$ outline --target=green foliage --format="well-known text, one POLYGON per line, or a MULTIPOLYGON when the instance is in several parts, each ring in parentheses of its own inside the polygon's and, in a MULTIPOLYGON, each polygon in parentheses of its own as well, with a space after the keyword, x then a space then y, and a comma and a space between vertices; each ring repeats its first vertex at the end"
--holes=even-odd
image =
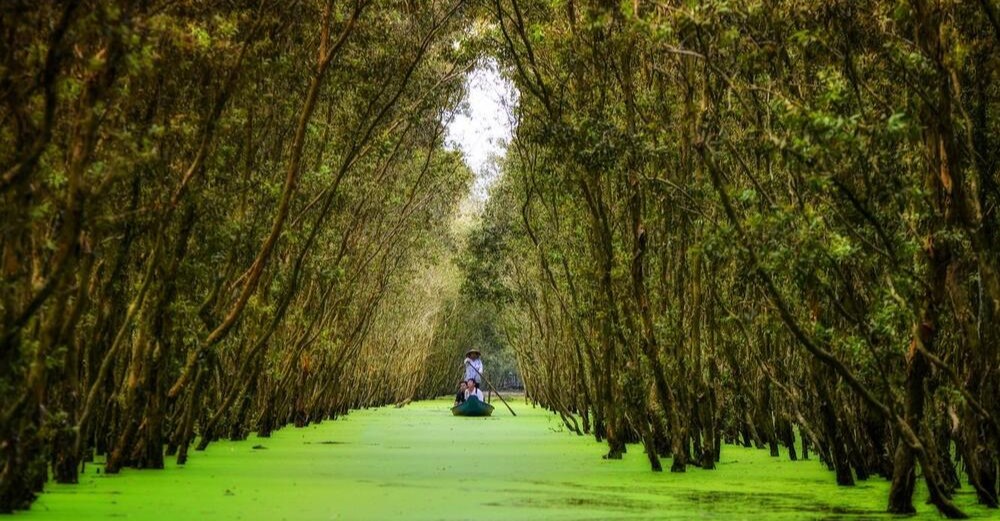
MULTIPOLYGON (((509 35, 510 73, 523 94, 519 127, 497 196, 513 211, 491 213, 483 229, 504 228, 503 266, 514 267, 501 279, 513 299, 502 307, 508 336, 520 359, 529 395, 566 417, 593 421, 615 457, 614 431, 624 429, 646 444, 646 454, 665 453, 660 428, 711 455, 712 436, 776 438, 786 422, 818 439, 828 461, 843 470, 888 472, 894 463, 878 456, 908 449, 883 435, 903 436, 893 418, 905 418, 921 440, 950 429, 951 443, 987 447, 997 439, 980 431, 949 427, 942 411, 965 410, 978 423, 997 413, 971 412, 997 388, 997 381, 971 383, 971 376, 998 362, 976 346, 1000 337, 983 302, 1000 303, 998 221, 988 208, 996 205, 997 118, 998 80, 996 25, 988 9, 958 2, 791 2, 711 1, 658 4, 505 0, 495 14, 509 35), (847 462, 834 448, 843 443, 864 461, 847 462), (932 364, 913 351, 916 341, 940 358, 932 364), (647 396, 629 387, 661 378, 647 396), (923 385, 950 390, 924 397, 923 385), (532 30, 530 38, 516 37, 523 24, 532 30)), ((942 492, 933 503, 955 516, 942 492)), ((673 447, 674 469, 689 455, 673 447)), ((999 456, 991 448, 987 466, 994 469, 999 456)), ((942 486, 934 476, 925 478, 932 490, 942 486)))
POLYGON ((476 52, 456 52, 449 44, 463 35, 467 13, 450 2, 309 2, 285 5, 259 1, 138 3, 129 2, 23 3, 0 11, 8 37, 0 81, 15 86, 2 107, 0 157, 5 173, 0 185, 0 263, 4 281, 0 289, 0 386, 6 398, 0 428, 8 440, 0 467, 0 511, 26 507, 47 476, 46 461, 70 462, 54 472, 58 480, 72 480, 81 457, 100 439, 111 440, 109 466, 161 466, 164 443, 185 451, 196 435, 205 443, 253 429, 269 431, 289 422, 318 421, 360 407, 439 393, 454 366, 453 354, 434 352, 444 307, 459 293, 448 244, 449 226, 473 179, 457 155, 443 148, 444 116, 462 95, 463 72, 475 63, 476 52), (58 439, 54 421, 80 432, 79 440, 58 439), (384 378, 396 383, 390 389, 371 385, 384 378))

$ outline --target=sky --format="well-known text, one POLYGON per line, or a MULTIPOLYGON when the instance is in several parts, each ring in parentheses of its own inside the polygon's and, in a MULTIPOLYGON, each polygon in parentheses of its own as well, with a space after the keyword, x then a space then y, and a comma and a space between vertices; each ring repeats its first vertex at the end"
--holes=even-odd
POLYGON ((501 75, 495 61, 487 60, 468 74, 466 81, 466 98, 447 127, 446 147, 462 151, 466 163, 476 176, 471 195, 474 200, 483 201, 488 197, 488 190, 499 174, 498 161, 504 155, 514 127, 511 111, 517 102, 517 92, 512 83, 501 75))

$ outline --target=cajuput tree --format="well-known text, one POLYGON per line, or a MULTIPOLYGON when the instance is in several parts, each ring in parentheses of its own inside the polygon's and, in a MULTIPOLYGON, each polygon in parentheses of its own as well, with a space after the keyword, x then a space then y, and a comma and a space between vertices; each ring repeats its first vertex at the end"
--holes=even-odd
POLYGON ((0 512, 27 507, 50 475, 59 482, 75 482, 82 463, 101 455, 108 474, 126 467, 159 468, 167 454, 186 462, 190 447, 201 449, 218 438, 243 439, 251 430, 266 435, 287 423, 302 425, 341 415, 351 409, 441 392, 431 351, 436 322, 428 319, 443 303, 427 274, 452 261, 439 244, 472 178, 458 154, 443 147, 446 117, 462 97, 465 74, 476 63, 478 43, 463 31, 467 14, 463 1, 242 1, 221 3, 122 1, 9 2, 0 7, 3 105, 0 109, 0 271, 0 512), (392 392, 376 384, 392 370, 392 392), (396 323, 411 323, 420 328, 400 333, 396 323), (422 291, 431 297, 409 302, 406 296, 422 291), (391 367, 382 353, 393 352, 391 367))
POLYGON ((671 456, 671 471, 716 465, 722 440, 769 447, 775 457, 784 445, 792 458, 817 452, 843 486, 878 473, 891 481, 888 511, 909 514, 919 474, 934 505, 948 517, 964 517, 951 497, 967 481, 982 504, 997 508, 999 437, 997 404, 998 331, 997 150, 998 10, 989 2, 637 2, 493 0, 499 55, 522 94, 517 131, 486 217, 489 227, 506 231, 505 248, 482 254, 482 266, 503 265, 502 288, 513 297, 503 312, 509 341, 517 350, 529 396, 559 412, 567 423, 608 442, 607 458, 619 458, 629 440, 642 442, 653 470, 661 470, 660 456, 671 456))

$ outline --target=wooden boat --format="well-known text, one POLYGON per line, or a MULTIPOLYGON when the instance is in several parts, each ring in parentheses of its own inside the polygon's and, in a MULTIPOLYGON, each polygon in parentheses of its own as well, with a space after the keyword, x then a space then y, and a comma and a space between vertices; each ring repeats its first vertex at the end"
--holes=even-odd
POLYGON ((474 396, 468 398, 461 404, 452 408, 453 415, 458 416, 491 416, 494 409, 492 405, 485 403, 474 396))

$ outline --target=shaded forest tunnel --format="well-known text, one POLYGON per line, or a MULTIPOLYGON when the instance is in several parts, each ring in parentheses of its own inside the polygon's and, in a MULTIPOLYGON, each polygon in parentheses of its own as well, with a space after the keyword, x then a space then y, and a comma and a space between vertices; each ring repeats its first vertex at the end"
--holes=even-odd
POLYGON ((653 471, 714 470, 727 443, 761 447, 790 458, 816 455, 841 487, 870 479, 888 480, 887 511, 913 514, 915 491, 948 518, 965 517, 958 491, 974 490, 974 504, 997 509, 1000 483, 1000 179, 1000 8, 994 0, 617 2, 605 0, 236 0, 225 2, 146 0, 12 1, 0 6, 0 272, 0 513, 28 508, 48 481, 76 483, 82 464, 98 461, 110 475, 124 468, 160 468, 214 442, 337 418, 353 410, 453 394, 467 348, 483 350, 490 379, 556 414, 567 431, 599 441, 612 461, 636 443, 653 471))

